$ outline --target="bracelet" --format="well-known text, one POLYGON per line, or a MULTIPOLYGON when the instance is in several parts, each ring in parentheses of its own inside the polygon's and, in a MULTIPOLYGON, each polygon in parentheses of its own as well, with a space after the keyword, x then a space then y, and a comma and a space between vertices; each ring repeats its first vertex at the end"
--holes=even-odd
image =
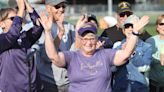
POLYGON ((132 30, 132 34, 136 36, 137 36, 141 35, 137 32, 137 33, 133 31, 132 30))

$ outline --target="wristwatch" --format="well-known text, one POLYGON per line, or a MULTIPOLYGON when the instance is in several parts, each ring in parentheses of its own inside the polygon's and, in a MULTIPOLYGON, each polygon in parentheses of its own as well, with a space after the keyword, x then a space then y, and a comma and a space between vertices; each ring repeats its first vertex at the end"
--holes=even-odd
POLYGON ((139 32, 133 31, 132 30, 132 34, 136 36, 139 36, 140 35, 139 32))

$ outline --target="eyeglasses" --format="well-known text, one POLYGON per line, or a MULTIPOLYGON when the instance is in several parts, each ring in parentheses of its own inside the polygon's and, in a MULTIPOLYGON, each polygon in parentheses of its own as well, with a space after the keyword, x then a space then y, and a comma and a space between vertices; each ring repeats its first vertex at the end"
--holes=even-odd
POLYGON ((160 23, 157 25, 163 26, 164 24, 164 23, 160 23))
POLYGON ((126 29, 130 27, 134 28, 133 27, 133 24, 128 23, 124 25, 125 30, 126 29))
POLYGON ((66 4, 61 4, 53 6, 57 9, 61 8, 62 6, 63 9, 66 8, 66 4))
POLYGON ((96 42, 96 38, 81 38, 81 40, 85 43, 89 41, 92 43, 95 43, 96 42))
POLYGON ((120 17, 124 17, 126 14, 127 17, 133 14, 131 13, 133 12, 123 12, 119 14, 120 17))

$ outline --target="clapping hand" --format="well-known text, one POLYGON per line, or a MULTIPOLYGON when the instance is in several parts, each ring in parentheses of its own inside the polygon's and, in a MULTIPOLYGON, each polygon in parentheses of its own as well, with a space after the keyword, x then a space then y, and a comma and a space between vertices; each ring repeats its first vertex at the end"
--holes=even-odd
POLYGON ((33 11, 33 8, 32 7, 28 1, 29 0, 23 0, 25 4, 26 8, 26 10, 30 13, 34 12, 33 11))
POLYGON ((100 42, 102 41, 97 41, 96 48, 96 49, 103 48, 104 43, 106 42, 104 41, 100 42))
POLYGON ((149 16, 143 16, 138 22, 134 23, 133 27, 135 31, 139 31, 138 32, 147 24, 148 24, 149 20, 149 16))
POLYGON ((40 21, 46 33, 47 32, 51 32, 51 28, 53 23, 53 18, 52 14, 49 14, 47 17, 46 15, 43 11, 40 15, 39 21, 40 21))
POLYGON ((79 19, 77 23, 76 24, 76 30, 80 30, 78 29, 83 26, 87 21, 88 23, 88 17, 87 19, 86 15, 82 15, 79 19))
POLYGON ((18 9, 25 10, 25 5, 24 0, 16 0, 18 8, 18 9))
POLYGON ((25 7, 24 0, 16 0, 18 8, 18 12, 17 15, 21 17, 23 17, 24 11, 25 11, 25 7))
POLYGON ((160 61, 162 66, 164 66, 164 54, 161 53, 160 56, 160 61))
POLYGON ((162 48, 160 54, 160 61, 162 66, 164 66, 164 45, 163 43, 162 48))

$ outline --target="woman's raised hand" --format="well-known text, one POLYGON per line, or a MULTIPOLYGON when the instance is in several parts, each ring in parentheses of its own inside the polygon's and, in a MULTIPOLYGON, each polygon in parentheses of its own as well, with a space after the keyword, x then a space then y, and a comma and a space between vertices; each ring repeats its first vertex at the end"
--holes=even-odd
POLYGON ((53 22, 53 18, 52 14, 49 14, 47 17, 46 15, 43 11, 40 15, 40 19, 39 20, 41 23, 46 33, 47 32, 51 32, 51 30, 53 22))
POLYGON ((149 16, 146 16, 146 15, 142 17, 139 21, 134 24, 133 25, 134 30, 140 32, 143 27, 144 29, 144 26, 148 24, 149 20, 149 16))

